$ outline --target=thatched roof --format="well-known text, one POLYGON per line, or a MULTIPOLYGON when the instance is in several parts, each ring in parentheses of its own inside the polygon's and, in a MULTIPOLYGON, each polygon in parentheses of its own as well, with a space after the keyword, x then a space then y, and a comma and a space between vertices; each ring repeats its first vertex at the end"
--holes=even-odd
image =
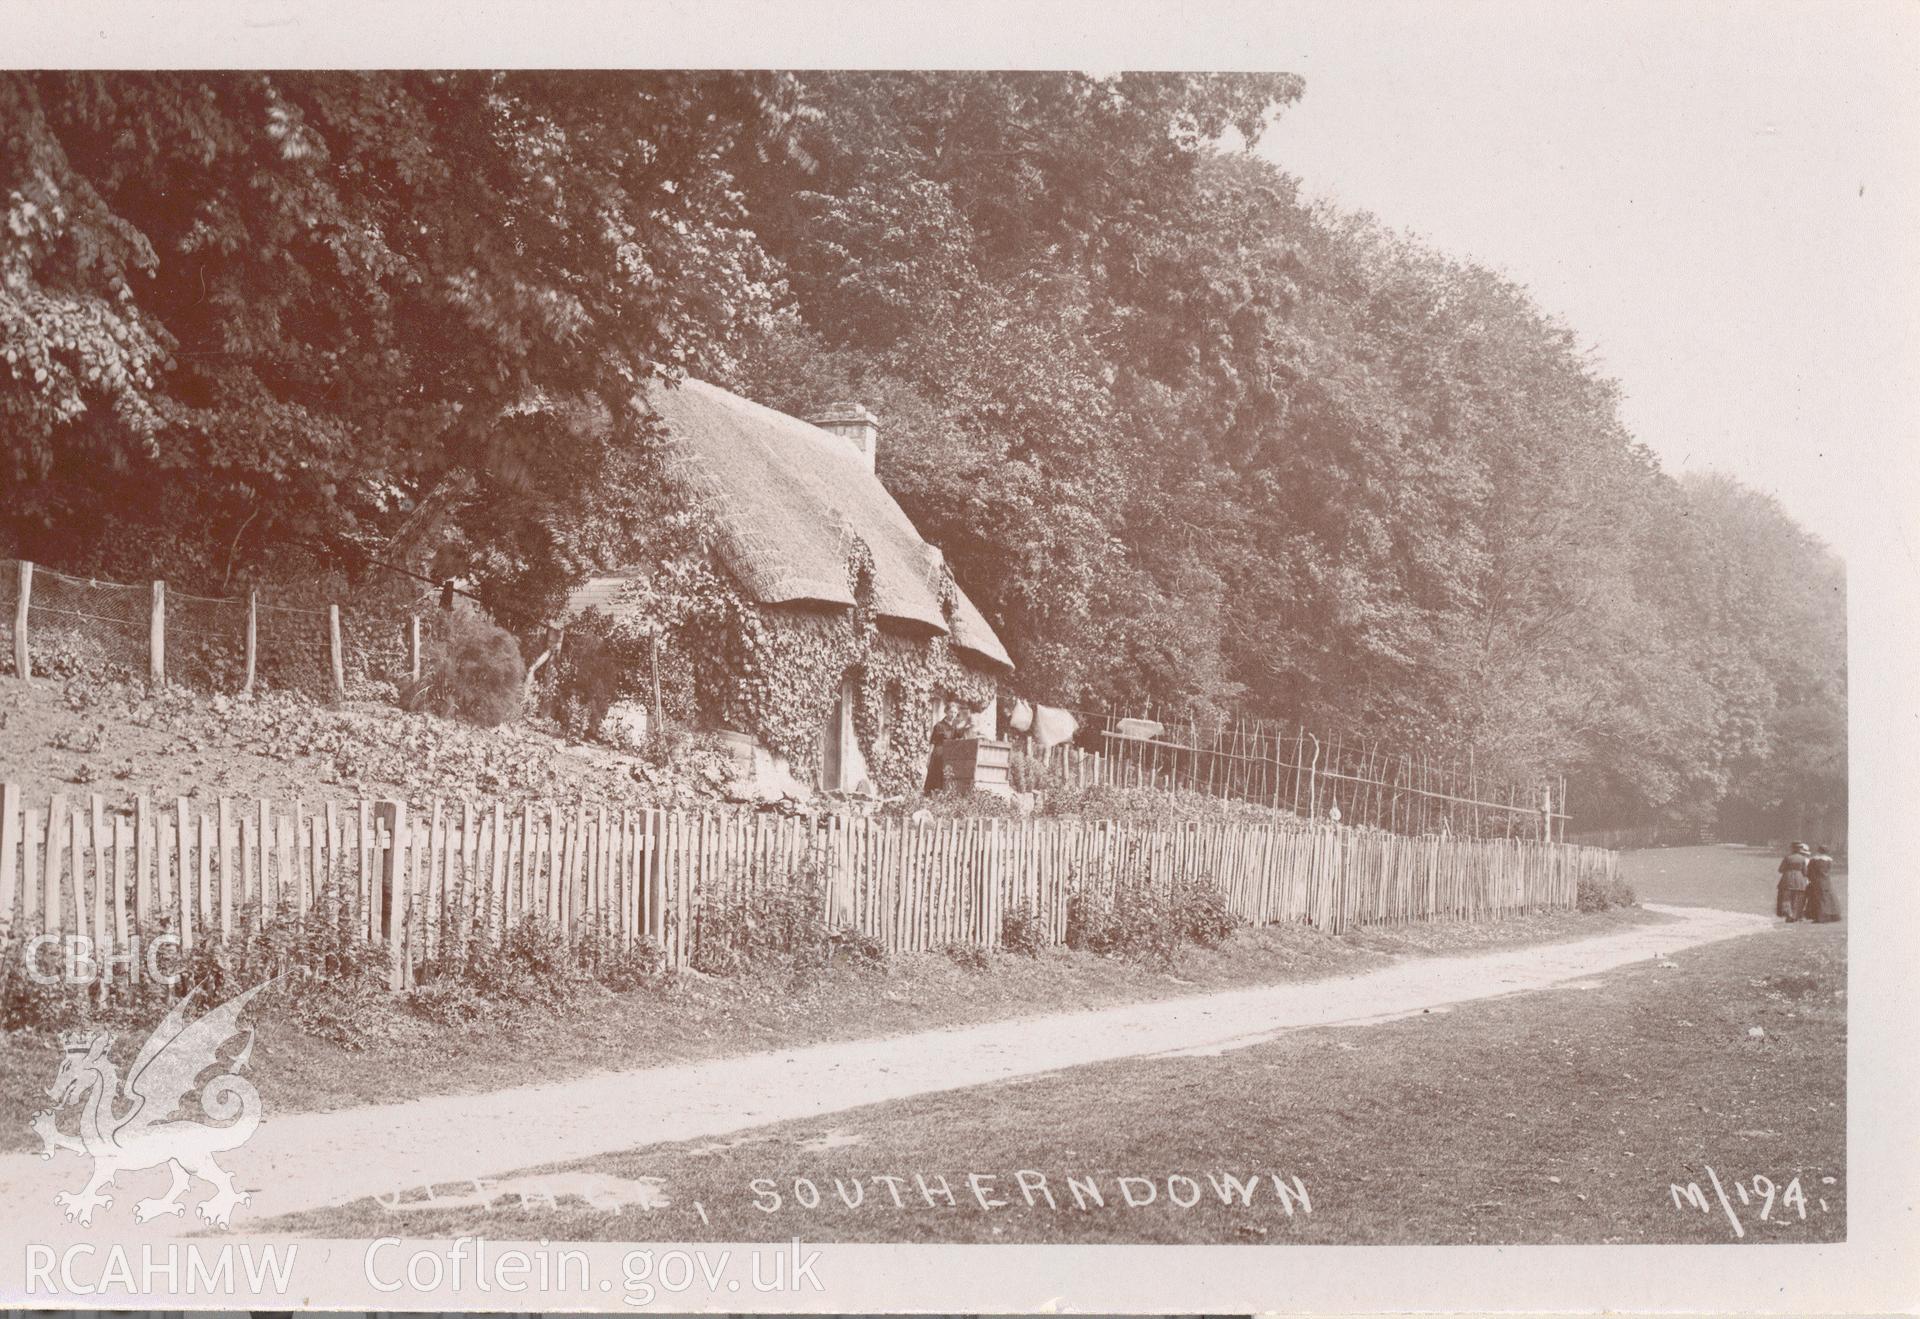
MULTIPOLYGON (((807 602, 851 606, 854 602, 847 577, 848 535, 859 535, 873 555, 875 612, 884 620, 914 625, 927 632, 950 631, 940 600, 941 561, 847 439, 696 379, 674 386, 654 385, 648 397, 667 430, 669 475, 708 507, 719 528, 719 550, 730 571, 756 601, 768 605, 807 602)), ((997 665, 1012 668, 1012 662, 996 634, 962 590, 958 591, 951 643, 997 665)))

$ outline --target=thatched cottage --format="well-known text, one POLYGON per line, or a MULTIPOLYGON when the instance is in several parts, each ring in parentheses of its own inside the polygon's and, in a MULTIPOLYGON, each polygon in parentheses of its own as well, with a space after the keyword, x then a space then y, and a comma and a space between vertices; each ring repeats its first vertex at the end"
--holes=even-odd
MULTIPOLYGON (((795 776, 827 790, 908 791, 926 768, 930 732, 950 700, 974 710, 981 731, 991 737, 995 691, 1014 666, 998 636, 953 578, 938 549, 926 543, 875 474, 879 423, 863 406, 841 404, 806 422, 691 378, 652 397, 665 429, 664 465, 667 482, 710 517, 712 579, 720 600, 662 625, 677 631, 670 648, 687 663, 704 723, 745 735, 787 762, 795 776)), ((649 595, 632 588, 642 575, 625 571, 593 578, 572 593, 570 615, 592 606, 618 618, 649 595)))

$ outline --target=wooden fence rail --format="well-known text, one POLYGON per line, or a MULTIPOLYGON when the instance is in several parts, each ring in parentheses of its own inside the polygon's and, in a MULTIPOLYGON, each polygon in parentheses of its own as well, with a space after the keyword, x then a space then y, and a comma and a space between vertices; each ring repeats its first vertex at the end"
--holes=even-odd
POLYGON ((14 785, 0 785, 0 941, 12 951, 30 934, 87 935, 98 955, 132 950, 141 934, 171 933, 189 953, 197 942, 243 936, 269 918, 334 921, 388 950, 391 987, 404 990, 449 941, 500 940, 508 927, 530 918, 571 937, 654 944, 672 966, 686 966, 708 923, 730 906, 803 878, 820 886, 831 926, 856 929, 891 950, 999 946, 1008 912, 1030 907, 1047 941, 1063 942, 1075 886, 1115 899, 1122 885, 1206 883, 1218 888, 1235 914, 1254 924, 1294 920, 1335 932, 1361 924, 1486 917, 1524 908, 1573 906, 1580 877, 1613 875, 1615 855, 1598 849, 1533 841, 1399 836, 1332 826, 1294 827, 1212 822, 1156 827, 1077 819, 901 819, 830 815, 782 817, 751 813, 435 801, 421 810, 393 801, 135 800, 124 810, 59 794, 30 807, 14 785))

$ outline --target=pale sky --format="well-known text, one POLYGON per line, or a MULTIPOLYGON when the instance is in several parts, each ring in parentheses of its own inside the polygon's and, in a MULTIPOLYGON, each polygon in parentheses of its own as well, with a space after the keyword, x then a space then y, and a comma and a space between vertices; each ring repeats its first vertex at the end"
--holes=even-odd
POLYGON ((1879 488, 1880 463, 1911 454, 1916 437, 1920 230, 1920 78, 1914 36, 1919 12, 1830 5, 1706 7, 1667 4, 1618 6, 1396 5, 1298 11, 1286 31, 1308 91, 1262 142, 1260 152, 1299 177, 1308 194, 1360 210, 1511 275, 1596 350, 1603 369, 1625 384, 1625 420, 1671 472, 1718 467, 1778 496, 1795 516, 1852 559, 1879 488))

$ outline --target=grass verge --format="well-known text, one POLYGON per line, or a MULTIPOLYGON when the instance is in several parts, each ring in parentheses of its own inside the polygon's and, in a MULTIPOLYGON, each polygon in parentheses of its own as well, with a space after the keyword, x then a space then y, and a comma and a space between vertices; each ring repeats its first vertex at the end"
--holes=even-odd
MULTIPOLYGON (((752 972, 721 978, 681 974, 659 988, 597 993, 559 1009, 499 1007, 468 1023, 449 1025, 422 1020, 399 999, 380 994, 357 1003, 356 1048, 317 1032, 267 996, 255 1022, 257 1034, 249 1072, 269 1113, 321 1111, 449 1093, 476 1093, 596 1072, 653 1066, 835 1040, 886 1036, 1037 1014, 1364 972, 1394 959, 1587 937, 1660 917, 1628 908, 1605 913, 1529 913, 1486 924, 1440 921, 1331 937, 1297 925, 1241 930, 1213 951, 1187 945, 1167 969, 1058 948, 1032 958, 1004 954, 978 960, 935 953, 895 958, 877 967, 836 963, 801 975, 752 972)), ((0 1034, 0 1149, 38 1148, 28 1122, 41 1108, 61 1050, 54 1035, 37 1031, 0 1034)), ((115 1050, 130 1057, 147 1028, 122 1026, 115 1050)))
POLYGON ((1815 1242, 1845 1239, 1845 926, 1797 926, 1689 950, 1677 962, 1641 963, 1604 977, 1378 1025, 1307 1030, 1218 1057, 1147 1058, 1075 1069, 1017 1083, 930 1095, 742 1133, 736 1140, 652 1147, 593 1162, 590 1173, 623 1179, 655 1178, 668 1206, 617 1215, 562 1197, 557 1205, 395 1212, 372 1200, 288 1217, 261 1227, 319 1237, 423 1236, 633 1240, 1423 1244, 1815 1242))

